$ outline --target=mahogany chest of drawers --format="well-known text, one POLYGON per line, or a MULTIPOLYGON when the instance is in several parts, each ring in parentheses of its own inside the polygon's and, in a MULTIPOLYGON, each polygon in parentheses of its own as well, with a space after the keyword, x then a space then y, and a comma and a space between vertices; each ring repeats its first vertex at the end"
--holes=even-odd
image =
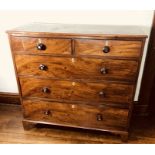
POLYGON ((54 125, 65 126, 96 130, 107 131, 117 134, 121 134, 122 140, 127 140, 131 115, 132 115, 133 103, 136 86, 145 40, 147 36, 142 33, 139 28, 133 27, 85 25, 50 24, 43 24, 36 23, 21 27, 8 31, 9 38, 15 67, 18 84, 23 110, 23 125, 25 129, 31 128, 34 124, 41 123, 54 125))

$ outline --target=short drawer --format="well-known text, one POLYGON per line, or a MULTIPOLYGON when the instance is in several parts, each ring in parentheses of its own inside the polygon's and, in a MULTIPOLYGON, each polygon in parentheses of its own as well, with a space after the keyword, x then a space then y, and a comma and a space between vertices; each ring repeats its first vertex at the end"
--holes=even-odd
POLYGON ((120 109, 115 107, 111 107, 105 106, 104 108, 94 107, 87 105, 74 104, 68 103, 50 102, 39 100, 23 100, 24 116, 25 119, 29 119, 30 120, 44 122, 63 125, 79 127, 93 128, 102 129, 114 127, 120 127, 125 128, 127 127, 128 117, 128 113, 129 113, 128 109, 120 109))
POLYGON ((95 105, 98 104, 96 103, 101 104, 105 102, 124 103, 124 104, 129 103, 132 101, 133 89, 133 85, 123 84, 114 83, 110 82, 98 83, 78 82, 73 81, 53 80, 42 79, 30 78, 20 78, 20 82, 22 94, 23 97, 34 97, 50 99, 59 100, 77 101, 90 102, 95 105))
POLYGON ((45 55, 49 54, 60 55, 70 55, 71 53, 71 40, 69 39, 62 39, 44 38, 40 38, 22 37, 12 37, 11 39, 12 49, 15 54, 17 53, 20 54, 26 53, 27 54, 45 54, 45 55))
POLYGON ((136 78, 138 67, 138 63, 137 61, 127 60, 116 60, 108 59, 78 58, 64 58, 56 57, 36 56, 20 55, 16 55, 15 58, 16 63, 17 67, 17 71, 19 75, 30 75, 44 77, 56 78, 71 79, 80 79, 101 80, 119 80, 130 81, 134 82, 136 78))
POLYGON ((75 41, 75 51, 77 55, 88 55, 104 56, 127 57, 132 57, 137 58, 141 55, 140 54, 142 43, 141 41, 130 41, 112 40, 94 40, 82 39, 78 39, 76 40, 75 41))

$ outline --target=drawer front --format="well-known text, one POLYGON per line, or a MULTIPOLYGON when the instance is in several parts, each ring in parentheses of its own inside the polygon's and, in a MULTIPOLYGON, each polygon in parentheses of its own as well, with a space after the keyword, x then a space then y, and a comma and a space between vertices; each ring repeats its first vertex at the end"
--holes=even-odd
POLYGON ((86 127, 91 128, 96 128, 101 129, 107 127, 120 127, 124 128, 127 126, 128 114, 128 109, 122 109, 111 107, 106 106, 103 108, 94 107, 86 105, 74 104, 67 103, 51 102, 44 101, 38 100, 24 100, 23 102, 24 114, 24 118, 31 120, 46 122, 57 124, 72 126, 86 127))
POLYGON ((87 102, 91 102, 91 104, 101 103, 101 104, 105 102, 124 103, 129 103, 132 101, 133 89, 133 85, 122 84, 112 83, 95 83, 79 82, 69 81, 49 80, 45 79, 25 78, 20 78, 20 81, 22 93, 23 97, 34 97, 47 98, 57 100, 80 101, 87 102))
POLYGON ((137 57, 137 59, 140 55, 141 48, 142 44, 140 41, 128 41, 110 40, 92 40, 82 39, 78 39, 76 40, 75 41, 75 50, 77 55, 85 55, 108 56, 125 57, 137 57))
POLYGON ((17 67, 17 71, 19 75, 29 75, 47 77, 53 78, 74 79, 81 79, 100 80, 118 80, 135 81, 137 73, 138 63, 137 61, 117 60, 104 59, 74 58, 62 58, 54 57, 38 56, 16 55, 15 58, 16 63, 17 67), (44 66, 46 68, 40 68, 40 66, 44 66))
POLYGON ((71 53, 71 40, 69 39, 62 39, 44 38, 39 38, 21 37, 13 37, 11 41, 13 49, 12 49, 14 53, 23 54, 21 53, 32 54, 47 54, 66 55, 70 55, 71 53))

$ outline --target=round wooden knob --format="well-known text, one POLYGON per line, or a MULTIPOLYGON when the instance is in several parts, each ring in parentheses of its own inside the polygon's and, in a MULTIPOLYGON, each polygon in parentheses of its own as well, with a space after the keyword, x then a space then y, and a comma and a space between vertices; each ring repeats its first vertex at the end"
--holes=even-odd
POLYGON ((99 96, 104 97, 105 97, 105 93, 102 91, 100 91, 99 94, 99 96))
POLYGON ((50 115, 51 114, 50 110, 45 110, 47 111, 44 111, 45 116, 46 115, 50 115))
POLYGON ((40 43, 37 45, 37 49, 40 50, 46 50, 46 45, 42 44, 44 43, 40 43))
POLYGON ((103 119, 103 118, 101 114, 97 114, 96 117, 97 121, 102 121, 103 119))
POLYGON ((42 70, 47 70, 47 66, 43 64, 40 64, 39 69, 42 70))
POLYGON ((101 74, 107 74, 108 72, 108 70, 104 67, 100 69, 101 74))
POLYGON ((108 46, 104 46, 103 51, 105 53, 109 53, 110 51, 110 47, 108 46))
POLYGON ((50 93, 50 89, 46 87, 43 87, 42 90, 43 93, 50 93))

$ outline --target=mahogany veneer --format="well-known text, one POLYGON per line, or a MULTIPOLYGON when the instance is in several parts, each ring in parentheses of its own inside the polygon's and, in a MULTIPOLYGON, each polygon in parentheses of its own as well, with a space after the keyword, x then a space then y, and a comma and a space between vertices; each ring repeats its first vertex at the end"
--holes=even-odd
POLYGON ((132 41, 108 40, 96 40, 90 39, 92 40, 84 39, 77 39, 79 40, 75 40, 75 50, 78 55, 91 55, 106 56, 106 57, 109 56, 122 57, 120 56, 127 57, 138 57, 140 56, 140 52, 139 51, 141 47, 141 42, 139 41, 132 41), (106 45, 110 47, 110 52, 106 53, 103 53, 103 47, 106 46, 106 45))
POLYGON ((82 128, 112 132, 116 134, 121 134, 122 140, 127 141, 131 115, 132 115, 133 102, 138 74, 146 36, 139 28, 135 27, 84 25, 50 24, 41 24, 37 23, 22 27, 21 27, 8 31, 16 73, 23 109, 23 125, 25 129, 33 128, 33 124, 38 123, 82 128))
POLYGON ((41 77, 45 76, 49 78, 53 78, 74 79, 80 79, 101 80, 106 80, 104 79, 111 80, 132 81, 133 83, 136 79, 136 75, 138 68, 138 63, 137 61, 129 60, 128 61, 124 60, 118 60, 104 59, 98 58, 100 59, 88 58, 75 58, 69 57, 71 58, 57 57, 50 57, 34 55, 35 56, 25 55, 15 55, 15 59, 17 66, 17 71, 19 76, 31 75, 41 77), (46 66, 46 71, 38 69, 39 68, 41 64, 45 66, 46 66))

